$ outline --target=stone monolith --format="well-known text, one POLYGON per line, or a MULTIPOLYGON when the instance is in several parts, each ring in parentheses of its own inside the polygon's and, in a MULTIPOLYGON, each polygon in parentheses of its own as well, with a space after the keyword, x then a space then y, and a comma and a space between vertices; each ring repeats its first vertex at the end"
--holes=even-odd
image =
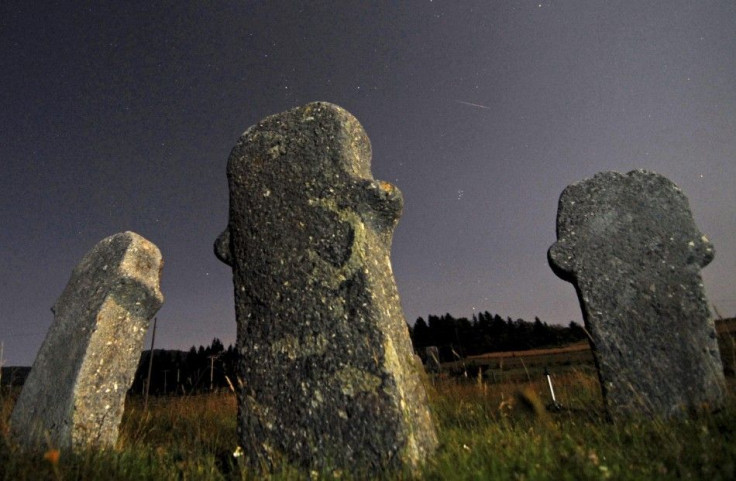
POLYGON ((371 153, 370 141, 359 122, 343 108, 327 103, 313 103, 267 118, 245 131, 232 151, 227 168, 230 196, 229 225, 215 243, 215 254, 233 269, 237 323, 237 348, 240 354, 238 437, 249 463, 269 469, 278 459, 313 470, 332 470, 360 476, 393 468, 400 469, 417 467, 438 444, 420 377, 401 307, 389 257, 393 231, 402 210, 402 195, 391 183, 373 180, 370 169, 371 153))
POLYGON ((52 309, 54 318, 11 416, 10 423, 14 438, 22 445, 32 448, 107 448, 115 445, 124 408, 125 397, 135 374, 149 320, 162 305, 163 297, 159 289, 162 260, 159 248, 134 232, 124 232, 103 239, 86 254, 75 268, 66 287, 52 309))
POLYGON ((686 197, 676 185, 661 175, 642 170, 626 173, 606 172, 567 187, 560 197, 557 218, 557 241, 548 252, 549 263, 558 276, 574 284, 578 295, 586 328, 590 334, 607 409, 613 418, 634 415, 677 416, 687 411, 721 406, 724 396, 724 379, 714 324, 710 315, 699 270, 713 260, 714 252, 711 244, 695 225, 686 197))
POLYGON ((426 363, 426 367, 427 371, 432 372, 438 373, 441 369, 441 365, 439 355, 439 350, 437 346, 427 346, 425 349, 426 363))

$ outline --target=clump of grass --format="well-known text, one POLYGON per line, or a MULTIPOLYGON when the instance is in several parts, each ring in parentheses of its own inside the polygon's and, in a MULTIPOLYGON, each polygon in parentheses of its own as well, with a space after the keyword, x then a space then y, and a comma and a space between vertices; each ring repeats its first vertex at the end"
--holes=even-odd
POLYGON ((143 404, 139 398, 129 398, 126 403, 126 408, 123 420, 120 443, 123 448, 130 445, 143 445, 170 446, 180 439, 196 440, 204 448, 215 450, 226 448, 232 450, 236 445, 236 415, 237 409, 235 396, 229 393, 218 393, 214 394, 177 397, 151 398, 147 413, 143 409, 143 404))
POLYGON ((226 479, 234 470, 235 463, 232 453, 236 446, 235 423, 235 400, 233 395, 214 394, 206 396, 195 396, 183 398, 158 398, 149 403, 149 410, 144 413, 142 399, 128 399, 117 448, 113 450, 87 450, 79 452, 49 450, 34 452, 24 451, 14 444, 7 434, 7 422, 12 406, 12 400, 3 400, 0 427, 6 434, 0 438, 0 480, 72 479, 77 480, 133 480, 196 479, 209 480, 226 479))

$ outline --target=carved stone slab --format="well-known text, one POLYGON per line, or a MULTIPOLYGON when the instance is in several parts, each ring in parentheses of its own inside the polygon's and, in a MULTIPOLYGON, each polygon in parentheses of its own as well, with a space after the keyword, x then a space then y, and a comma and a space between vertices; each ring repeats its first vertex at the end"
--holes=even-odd
POLYGON ((714 252, 711 244, 695 225, 686 197, 676 185, 661 175, 642 170, 625 173, 605 172, 567 187, 560 197, 557 221, 557 241, 548 252, 550 265, 558 276, 574 284, 579 298, 586 327, 591 336, 606 405, 612 416, 643 414, 667 417, 680 415, 688 410, 721 406, 725 390, 723 373, 714 324, 709 311, 699 270, 713 260, 714 252))
POLYGON ((403 208, 400 191, 389 183, 373 180, 370 170, 371 150, 370 141, 358 121, 344 109, 328 103, 313 103, 267 118, 245 131, 230 155, 227 169, 230 193, 229 228, 216 240, 215 251, 220 259, 232 266, 238 327, 237 347, 242 357, 239 368, 239 438, 246 456, 254 466, 268 466, 280 458, 311 469, 332 469, 352 472, 354 476, 396 468, 418 466, 438 443, 420 377, 391 268, 390 249, 393 231, 403 208))
POLYGON ((24 446, 35 448, 57 447, 61 448, 112 447, 116 443, 126 394, 133 380, 149 321, 162 305, 163 297, 159 289, 162 260, 159 248, 134 232, 123 232, 104 239, 85 255, 73 271, 68 284, 52 309, 54 320, 43 343, 11 416, 11 428, 15 438, 24 446))

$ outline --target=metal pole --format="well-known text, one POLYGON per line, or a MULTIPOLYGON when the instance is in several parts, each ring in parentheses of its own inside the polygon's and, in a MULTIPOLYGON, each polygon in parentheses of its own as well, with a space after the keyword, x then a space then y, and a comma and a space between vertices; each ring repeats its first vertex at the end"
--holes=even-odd
POLYGON ((157 317, 154 317, 154 322, 152 334, 152 339, 151 343, 149 363, 147 379, 145 388, 144 403, 144 412, 147 411, 149 391, 152 372, 153 357, 154 351, 157 317))

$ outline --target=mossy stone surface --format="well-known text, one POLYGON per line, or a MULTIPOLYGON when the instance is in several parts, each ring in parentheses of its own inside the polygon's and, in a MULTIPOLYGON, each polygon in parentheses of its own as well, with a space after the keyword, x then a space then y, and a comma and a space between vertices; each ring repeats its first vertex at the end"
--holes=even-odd
POLYGON ((232 151, 227 170, 230 193, 229 225, 214 244, 217 257, 232 266, 238 329, 237 345, 241 358, 239 366, 239 440, 251 464, 267 467, 280 457, 305 468, 367 473, 418 467, 437 444, 436 436, 414 357, 390 263, 391 239, 403 205, 401 192, 389 183, 373 180, 370 170, 371 146, 364 129, 352 115, 334 104, 315 102, 265 119, 247 130, 232 151))

